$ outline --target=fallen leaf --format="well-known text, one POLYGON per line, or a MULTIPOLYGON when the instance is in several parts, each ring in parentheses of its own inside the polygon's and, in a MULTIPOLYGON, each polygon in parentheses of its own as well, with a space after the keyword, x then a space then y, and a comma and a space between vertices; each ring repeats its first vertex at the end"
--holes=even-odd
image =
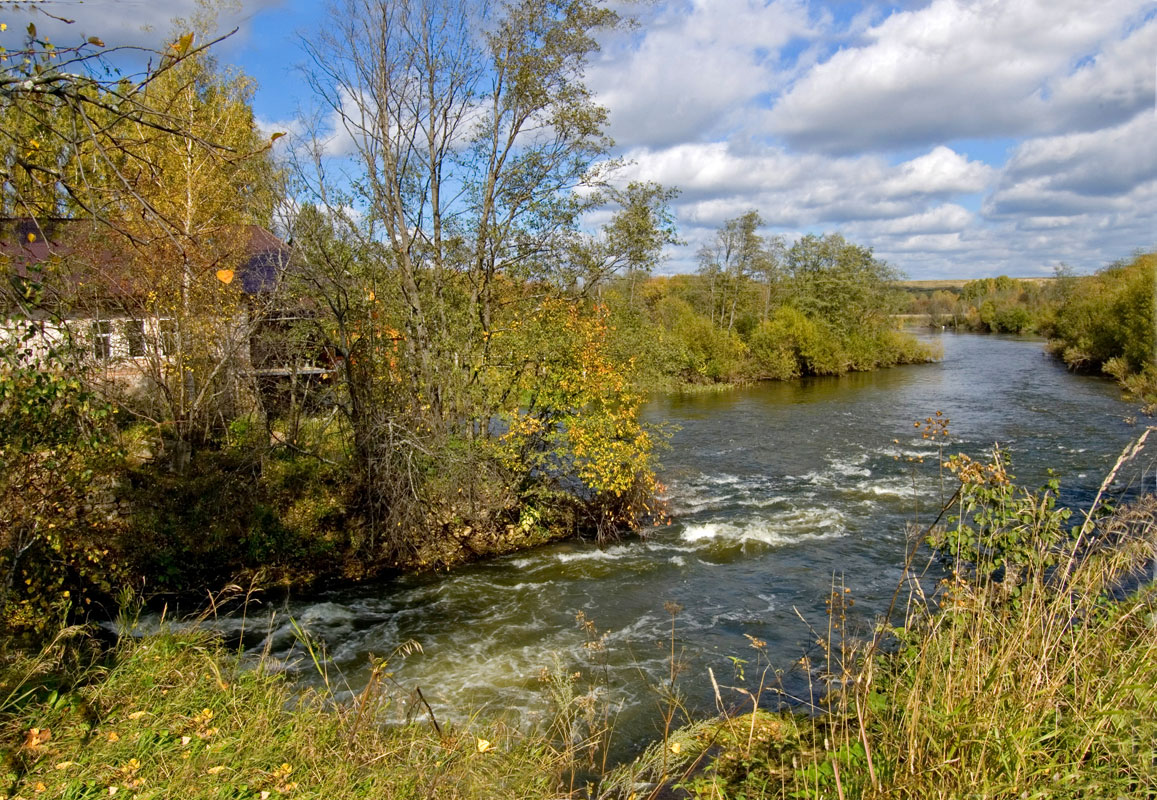
POLYGON ((24 745, 30 749, 37 749, 50 740, 52 735, 50 729, 44 729, 33 727, 27 732, 24 745))

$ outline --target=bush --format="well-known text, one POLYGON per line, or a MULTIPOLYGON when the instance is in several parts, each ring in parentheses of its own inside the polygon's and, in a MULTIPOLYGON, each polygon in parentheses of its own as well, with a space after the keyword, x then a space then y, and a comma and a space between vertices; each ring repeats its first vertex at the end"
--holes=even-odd
POLYGON ((122 460, 110 422, 114 410, 85 389, 82 382, 57 353, 43 358, 9 351, 0 362, 0 519, 0 625, 10 630, 40 636, 56 625, 71 607, 87 608, 114 595, 125 568, 115 542, 121 526, 114 492, 122 460))

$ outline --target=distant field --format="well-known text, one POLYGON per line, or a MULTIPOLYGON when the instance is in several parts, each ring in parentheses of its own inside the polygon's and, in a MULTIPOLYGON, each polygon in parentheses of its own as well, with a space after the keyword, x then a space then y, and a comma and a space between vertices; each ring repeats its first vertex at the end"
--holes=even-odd
MULTIPOLYGON (((938 279, 934 280, 912 280, 900 281, 896 284, 905 289, 926 291, 947 290, 958 290, 971 281, 968 279, 938 279)), ((1014 280, 1041 283, 1055 279, 1051 277, 1031 277, 1027 278, 1014 278, 1014 280)))

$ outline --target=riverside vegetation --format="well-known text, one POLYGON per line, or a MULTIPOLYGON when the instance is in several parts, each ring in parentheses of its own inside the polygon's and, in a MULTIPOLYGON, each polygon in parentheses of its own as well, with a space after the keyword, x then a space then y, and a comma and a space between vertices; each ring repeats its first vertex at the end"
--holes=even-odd
MULTIPOLYGON (((915 536, 891 613, 867 636, 846 629, 851 598, 838 580, 832 583, 827 630, 815 632, 821 655, 804 666, 815 679, 810 696, 787 698, 777 689, 779 671, 756 638, 747 670, 762 676, 739 709, 720 702, 721 716, 682 726, 675 638, 680 608, 671 605, 671 676, 657 690, 666 700, 662 737, 635 761, 614 767, 603 756, 612 729, 609 700, 593 701, 574 676, 562 665, 541 678, 555 714, 534 731, 515 730, 475 717, 457 726, 441 725, 417 688, 393 686, 389 663, 417 645, 404 642, 391 657, 378 660, 364 689, 345 700, 336 675, 323 691, 303 692, 259 663, 245 663, 208 634, 189 632, 123 640, 110 652, 84 646, 81 632, 67 628, 38 656, 9 657, 3 675, 4 763, 11 797, 173 796, 238 798, 301 797, 557 797, 848 798, 1149 796, 1157 787, 1157 646, 1151 560, 1157 541, 1157 505, 1149 494, 1110 511, 1108 488, 1138 468, 1148 430, 1124 452, 1090 507, 1075 515, 1056 504, 1057 483, 1030 492, 1014 485, 999 449, 987 462, 951 457, 943 465, 956 488, 935 523, 915 536), (925 537, 946 564, 947 577, 929 588, 917 563, 925 537)), ((582 620, 594 649, 606 644, 591 621, 582 620)), ((932 417, 927 429, 938 435, 945 428, 932 417)), ((324 657, 312 649, 319 670, 326 670, 324 657)))
POLYGON ((1157 253, 1149 252, 1113 263, 1089 276, 1079 276, 1061 269, 1054 278, 1045 280, 1016 280, 1003 276, 966 282, 958 289, 917 290, 910 292, 905 310, 910 313, 927 314, 931 325, 983 332, 1010 333, 1035 333, 1048 338, 1048 348, 1074 370, 1109 375, 1118 381, 1129 396, 1142 402, 1151 412, 1157 402, 1157 344, 1152 332, 1157 328, 1157 253))

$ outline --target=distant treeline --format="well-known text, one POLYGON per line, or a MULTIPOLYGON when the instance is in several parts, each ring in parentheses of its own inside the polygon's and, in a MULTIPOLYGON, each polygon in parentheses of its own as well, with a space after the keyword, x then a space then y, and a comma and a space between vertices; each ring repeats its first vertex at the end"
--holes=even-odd
POLYGON ((896 288, 897 273, 866 248, 848 241, 838 234, 808 235, 788 246, 782 238, 759 236, 760 216, 754 211, 725 223, 711 243, 700 250, 698 273, 655 278, 629 272, 605 289, 602 297, 612 313, 614 342, 626 358, 633 358, 643 381, 653 387, 787 379, 810 375, 836 375, 900 364, 928 361, 936 357, 936 350, 897 330, 891 316, 902 309, 903 295, 896 288))
POLYGON ((983 332, 1014 333, 1035 333, 1049 338, 1049 349, 1074 370, 1105 373, 1114 377, 1134 396, 1152 406, 1157 400, 1157 341, 1154 297, 1157 292, 1157 253, 1150 252, 1111 264, 1090 276, 1079 276, 1061 268, 1052 279, 1038 280, 1014 279, 1004 276, 965 282, 960 288, 908 289, 907 313, 928 315, 931 325, 983 332))

